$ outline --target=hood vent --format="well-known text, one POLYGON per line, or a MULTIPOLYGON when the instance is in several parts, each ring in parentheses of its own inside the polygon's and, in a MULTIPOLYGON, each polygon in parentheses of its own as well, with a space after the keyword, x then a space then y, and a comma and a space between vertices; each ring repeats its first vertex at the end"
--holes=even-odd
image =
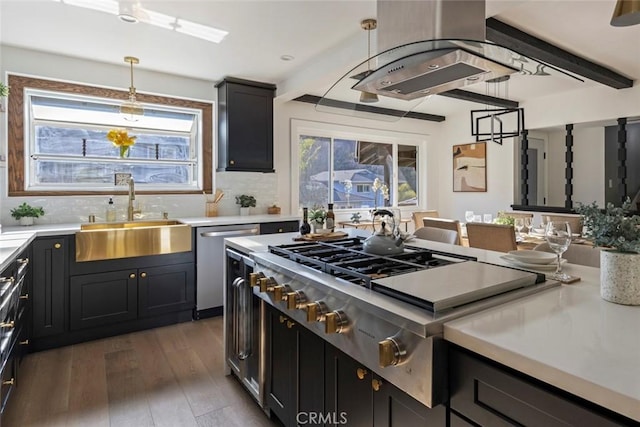
POLYGON ((410 100, 447 91, 516 72, 517 69, 500 64, 458 47, 454 48, 439 49, 415 54, 397 60, 379 68, 353 86, 353 89, 374 93, 398 99, 410 100))
POLYGON ((404 100, 410 100, 447 91, 482 81, 496 78, 519 71, 515 68, 503 65, 486 58, 482 49, 465 49, 460 47, 456 41, 476 42, 485 43, 485 0, 436 0, 432 1, 378 0, 377 4, 378 24, 378 52, 401 50, 395 48, 426 40, 450 40, 439 44, 437 49, 408 54, 395 52, 390 56, 401 57, 382 66, 353 86, 356 90, 369 92, 404 100))

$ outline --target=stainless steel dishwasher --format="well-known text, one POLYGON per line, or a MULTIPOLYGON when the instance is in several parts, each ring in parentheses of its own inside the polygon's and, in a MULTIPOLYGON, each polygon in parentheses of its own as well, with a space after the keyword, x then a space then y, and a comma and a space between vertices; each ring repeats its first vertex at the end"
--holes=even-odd
POLYGON ((196 248, 197 259, 196 269, 197 273, 196 318, 205 318, 222 314, 224 301, 223 297, 224 279, 223 275, 225 259, 224 238, 257 235, 261 232, 259 224, 244 224, 237 225, 202 227, 197 227, 196 248))

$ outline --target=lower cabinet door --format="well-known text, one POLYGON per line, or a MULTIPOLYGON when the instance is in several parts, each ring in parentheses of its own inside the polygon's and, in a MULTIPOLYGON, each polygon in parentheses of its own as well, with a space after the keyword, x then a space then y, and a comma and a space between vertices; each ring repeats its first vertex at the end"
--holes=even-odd
POLYGON ((132 269, 112 272, 91 274, 71 277, 70 286, 70 329, 75 330, 100 326, 136 319, 137 315, 137 272, 132 269))
POLYGON ((446 425, 446 406, 440 405, 431 409, 416 400, 390 383, 374 374, 372 381, 375 385, 373 395, 374 419, 374 425, 377 427, 393 427, 416 426, 429 427, 446 425))
POLYGON ((333 426, 337 425, 358 426, 373 426, 373 409, 372 386, 373 374, 364 366, 334 347, 327 345, 325 358, 326 402, 325 414, 333 419, 328 420, 327 425, 333 426))
POLYGON ((195 306, 195 280, 193 263, 180 264, 157 267, 142 268, 138 270, 139 275, 138 284, 139 317, 148 317, 185 310, 193 310, 195 306))
POLYGON ((297 329, 293 321, 274 309, 269 308, 267 317, 269 341, 268 346, 266 388, 267 392, 266 397, 267 405, 285 427, 295 426, 296 408, 296 379, 297 337, 297 329))

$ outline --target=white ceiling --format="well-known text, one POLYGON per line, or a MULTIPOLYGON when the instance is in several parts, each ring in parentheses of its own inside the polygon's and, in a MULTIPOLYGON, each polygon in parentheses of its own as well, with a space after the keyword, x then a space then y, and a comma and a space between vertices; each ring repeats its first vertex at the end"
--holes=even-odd
MULTIPOLYGON (((287 1, 259 0, 255 1, 233 0, 227 1, 141 0, 144 8, 226 30, 229 34, 222 43, 216 44, 142 23, 129 24, 119 21, 115 16, 50 0, 0 0, 0 43, 127 66, 122 59, 126 55, 139 56, 141 68, 217 82, 226 75, 278 84, 280 98, 289 99, 304 93, 320 95, 340 76, 366 58, 366 33, 360 27, 360 20, 376 16, 375 0, 291 0, 287 1), (292 55, 295 59, 291 61, 280 60, 281 55, 292 55)), ((487 14, 572 52, 612 69, 635 80, 640 78, 640 25, 623 28, 610 27, 609 22, 616 0, 556 1, 522 0, 486 0, 487 14)), ((566 77, 536 77, 515 75, 509 84, 509 98, 522 101, 535 97, 595 84, 589 81, 581 83, 566 77)), ((420 111, 446 115, 462 102, 440 97, 433 97, 419 107, 420 111)), ((484 83, 471 89, 484 94, 487 90, 484 83)), ((495 94, 504 97, 505 92, 495 94)))

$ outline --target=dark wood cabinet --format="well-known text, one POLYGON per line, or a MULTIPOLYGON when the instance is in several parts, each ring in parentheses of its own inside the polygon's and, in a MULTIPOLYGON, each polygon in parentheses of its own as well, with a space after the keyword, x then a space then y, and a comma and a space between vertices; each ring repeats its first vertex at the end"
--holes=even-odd
POLYGON ((218 92, 218 171, 226 171, 273 172, 273 100, 275 93, 275 85, 228 77, 216 85, 218 92))
POLYGON ((65 292, 68 281, 67 270, 69 241, 67 236, 60 236, 49 238, 39 238, 34 241, 32 248, 33 268, 32 282, 33 298, 32 302, 33 318, 33 337, 38 338, 59 334, 65 332, 65 292))
POLYGON ((195 294, 194 263, 189 263, 142 268, 138 270, 138 317, 147 317, 193 309, 195 308, 195 294))
POLYGON ((260 234, 275 234, 280 233, 295 232, 299 231, 299 221, 281 221, 277 222, 264 223, 260 224, 260 234))
POLYGON ((133 270, 119 271, 84 275, 72 277, 70 283, 70 329, 75 330, 106 325, 134 319, 137 317, 137 272, 133 270))
POLYGON ((338 425, 342 424, 360 426, 390 427, 413 426, 431 427, 446 425, 446 407, 442 405, 431 409, 414 399, 361 364, 339 350, 331 346, 327 346, 325 378, 326 378, 326 413, 332 414, 334 422, 329 425, 338 425))
POLYGON ((324 350, 325 344, 323 340, 285 315, 269 306, 267 316, 269 336, 266 383, 266 396, 267 404, 274 415, 286 426, 294 426, 307 423, 309 414, 324 414, 324 350), (302 419, 296 419, 299 413, 302 419))
POLYGON ((613 414, 590 403, 544 384, 462 349, 454 347, 450 349, 450 394, 451 426, 462 426, 470 425, 492 427, 497 426, 532 425, 547 426, 615 426, 636 424, 629 420, 618 419, 619 415, 613 414))

